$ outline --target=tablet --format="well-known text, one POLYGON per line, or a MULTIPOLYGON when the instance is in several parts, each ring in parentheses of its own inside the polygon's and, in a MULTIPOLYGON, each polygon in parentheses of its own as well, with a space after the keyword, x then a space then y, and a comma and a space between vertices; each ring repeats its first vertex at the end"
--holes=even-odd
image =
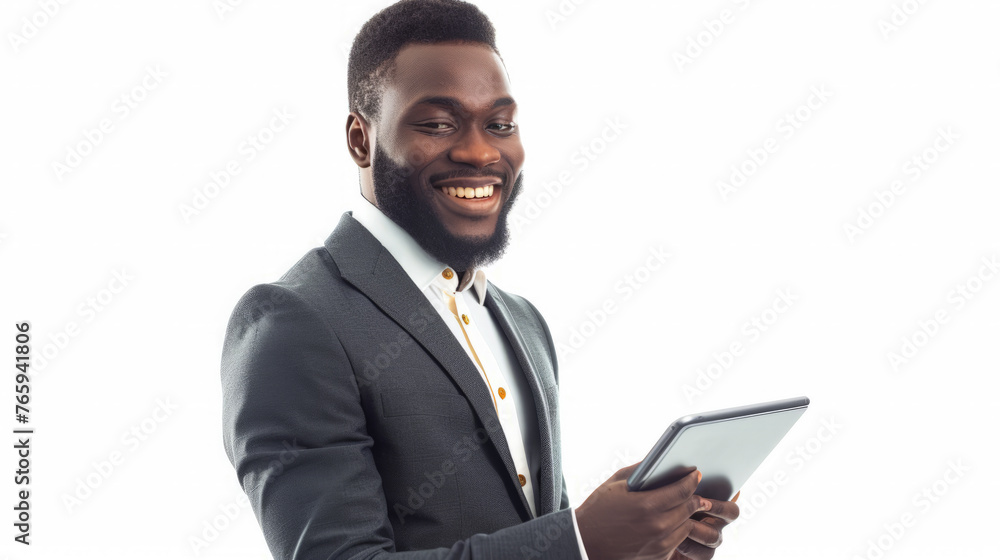
POLYGON ((703 477, 695 493, 703 497, 720 500, 729 500, 746 482, 805 411, 809 403, 808 397, 793 398, 714 411, 682 417, 670 425, 650 452, 631 474, 627 482, 629 491, 648 490, 674 482, 696 469, 701 471, 703 477))

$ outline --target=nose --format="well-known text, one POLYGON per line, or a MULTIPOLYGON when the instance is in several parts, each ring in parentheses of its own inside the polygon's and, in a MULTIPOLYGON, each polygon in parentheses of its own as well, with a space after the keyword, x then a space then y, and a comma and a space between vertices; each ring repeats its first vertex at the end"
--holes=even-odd
POLYGON ((470 164, 476 167, 483 167, 500 162, 501 153, 493 144, 490 137, 486 131, 476 127, 468 127, 461 135, 449 151, 449 157, 453 162, 470 164))

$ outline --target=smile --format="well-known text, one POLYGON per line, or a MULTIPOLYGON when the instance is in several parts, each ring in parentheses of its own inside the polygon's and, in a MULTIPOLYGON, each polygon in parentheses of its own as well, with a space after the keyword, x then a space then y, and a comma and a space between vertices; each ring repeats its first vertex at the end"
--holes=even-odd
POLYGON ((499 183, 473 187, 451 186, 435 186, 433 190, 440 194, 441 205, 451 213, 468 218, 479 219, 493 214, 499 210, 500 206, 502 189, 499 183))
POLYGON ((448 186, 442 187, 435 187, 442 192, 452 197, 469 199, 478 198, 488 198, 492 196, 495 186, 491 184, 481 187, 452 187, 448 186))

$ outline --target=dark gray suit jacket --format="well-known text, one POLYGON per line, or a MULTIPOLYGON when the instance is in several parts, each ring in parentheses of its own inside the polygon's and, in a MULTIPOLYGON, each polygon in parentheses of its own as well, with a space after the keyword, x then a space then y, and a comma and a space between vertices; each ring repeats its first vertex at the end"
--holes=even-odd
POLYGON ((251 503, 273 556, 282 559, 439 558, 529 558, 580 559, 561 467, 556 354, 550 331, 536 308, 524 298, 504 292, 488 281, 486 304, 507 337, 531 388, 541 441, 538 517, 532 518, 490 396, 477 369, 439 315, 393 257, 348 211, 322 247, 311 250, 276 282, 254 286, 240 299, 230 318, 222 356, 223 432, 226 452, 251 503))

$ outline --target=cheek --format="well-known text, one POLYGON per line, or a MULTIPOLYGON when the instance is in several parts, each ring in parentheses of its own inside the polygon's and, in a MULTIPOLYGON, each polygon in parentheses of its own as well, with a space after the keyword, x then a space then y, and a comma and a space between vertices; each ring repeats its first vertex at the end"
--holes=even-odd
POLYGON ((412 170, 417 170, 421 169, 438 156, 441 150, 432 139, 422 135, 412 139, 405 143, 403 152, 405 160, 405 164, 412 170))
POLYGON ((525 159, 525 150, 519 138, 511 141, 504 151, 506 156, 510 161, 514 171, 515 176, 523 164, 525 159))
POLYGON ((413 172, 421 169, 434 158, 440 149, 435 144, 432 139, 420 134, 408 134, 404 131, 393 130, 385 130, 385 134, 379 137, 384 150, 397 166, 404 168, 408 172, 413 172))

